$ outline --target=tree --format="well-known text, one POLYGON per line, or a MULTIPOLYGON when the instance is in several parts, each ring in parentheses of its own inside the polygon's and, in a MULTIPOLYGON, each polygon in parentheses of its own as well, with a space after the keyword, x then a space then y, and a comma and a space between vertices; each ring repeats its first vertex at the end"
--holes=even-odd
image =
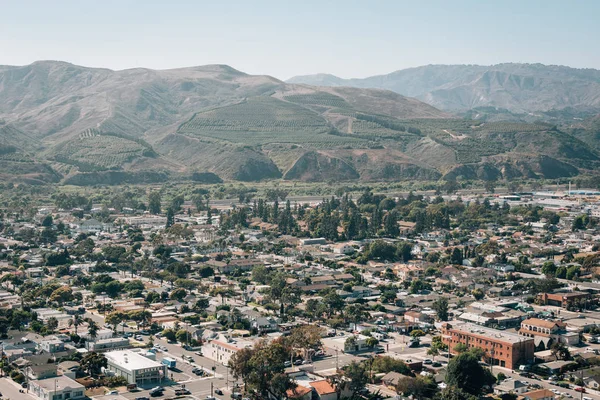
POLYGON ((409 367, 404 361, 393 358, 389 356, 383 356, 374 358, 371 367, 376 373, 380 373, 397 372, 404 375, 410 376, 412 373, 409 367))
POLYGON ((463 255, 461 249, 457 247, 454 247, 454 248, 451 255, 450 260, 451 263, 457 265, 462 265, 463 259, 463 255))
POLYGON ((105 322, 113 326, 113 328, 115 331, 118 325, 118 324, 126 320, 126 315, 122 312, 118 311, 114 311, 110 313, 105 317, 105 322))
POLYGON ((365 342, 368 347, 370 348, 374 348, 375 346, 379 344, 379 342, 376 338, 372 337, 368 337, 365 342))
POLYGON ((170 298, 176 300, 180 302, 186 297, 187 293, 187 291, 186 290, 182 288, 178 288, 178 289, 173 290, 170 295, 170 298))
POLYGON ((77 334, 78 328, 84 321, 82 317, 78 314, 75 314, 71 320, 69 322, 71 326, 72 324, 75 328, 74 332, 76 336, 77 334))
POLYGON ((437 390, 437 386, 434 380, 429 377, 418 376, 414 378, 408 377, 400 379, 397 384, 396 389, 399 393, 403 393, 405 397, 406 396, 411 396, 416 399, 428 398, 432 398, 437 390))
POLYGON ((289 359, 289 348, 285 346, 282 340, 275 340, 270 343, 263 341, 257 343, 253 349, 243 349, 235 353, 231 358, 229 362, 229 367, 235 379, 241 378, 245 382, 247 391, 254 391, 262 398, 268 398, 270 393, 275 392, 279 394, 283 391, 294 387, 292 382, 284 380, 289 376, 284 374, 284 362, 289 359))
POLYGON ((419 329, 415 329, 410 332, 410 336, 414 339, 416 339, 425 336, 425 332, 424 331, 419 329))
POLYGON ((321 335, 323 328, 315 325, 303 325, 292 329, 288 338, 289 342, 293 348, 299 348, 304 350, 306 360, 310 358, 312 351, 317 350, 322 346, 321 335))
POLYGON ((107 367, 107 360, 104 354, 93 352, 87 352, 83 358, 80 363, 81 367, 88 372, 91 376, 96 376, 100 374, 102 369, 107 367))
POLYGON ((478 301, 484 298, 485 294, 484 293, 481 289, 477 288, 473 290, 472 291, 471 293, 475 299, 476 300, 478 301))
POLYGON ((62 305, 63 303, 72 301, 74 298, 72 290, 69 286, 62 286, 53 291, 48 300, 52 302, 56 302, 62 305))
POLYGON ((189 332, 184 329, 181 329, 177 331, 176 336, 176 340, 181 343, 188 343, 190 339, 190 335, 189 332))
POLYGON ((349 386, 350 382, 342 376, 335 374, 333 374, 326 377, 327 382, 334 388, 336 395, 336 400, 341 400, 341 395, 346 389, 349 386))
POLYGON ((160 214, 161 212, 161 195, 159 191, 152 191, 149 195, 149 201, 148 208, 151 214, 160 214))
POLYGON ((483 367, 480 363, 480 353, 470 350, 459 354, 449 361, 447 369, 446 382, 449 386, 454 386, 472 395, 480 395, 484 386, 491 385, 496 382, 496 378, 492 375, 488 369, 483 367))
POLYGON ((345 310, 345 315, 348 321, 354 324, 354 328, 356 331, 356 325, 369 316, 367 312, 362 305, 358 304, 359 303, 355 303, 347 306, 345 310))
POLYGON ((439 395, 439 400, 476 400, 479 398, 470 394, 455 386, 449 386, 443 390, 439 395))
POLYGON ((94 342, 96 338, 98 333, 99 328, 97 323, 91 319, 87 317, 86 321, 88 325, 88 335, 94 342))
POLYGON ((435 311, 436 311, 438 319, 441 321, 448 321, 448 302, 447 298, 443 297, 440 297, 434 301, 432 306, 435 311))
POLYGON ((565 361, 569 359, 570 359, 571 356, 569 351, 567 347, 564 343, 560 342, 554 342, 550 347, 552 355, 556 358, 557 362, 560 359, 565 361))
POLYGON ((170 328, 166 328, 168 329, 163 330, 162 335, 168 342, 175 342, 177 339, 177 334, 175 330, 170 328))
POLYGON ((548 276, 553 277, 556 275, 557 270, 557 266, 552 261, 548 261, 543 264, 543 265, 541 269, 542 273, 548 276))
POLYGON ((51 227, 53 224, 53 218, 51 215, 47 215, 43 220, 41 225, 44 227, 51 227))
POLYGON ((495 181, 493 181, 487 180, 489 181, 485 181, 484 185, 485 189, 487 192, 492 194, 495 193, 495 188, 496 184, 495 181))
POLYGON ((58 328, 58 320, 54 317, 50 317, 47 321, 47 326, 48 330, 53 332, 54 331, 58 328))
POLYGON ((435 357, 439 355, 440 353, 439 349, 436 347, 431 347, 427 350, 427 354, 432 356, 433 360, 434 361, 435 361, 435 357))
POLYGON ((344 368, 344 375, 350 382, 348 387, 352 392, 353 396, 354 395, 364 388, 368 380, 368 376, 366 368, 365 363, 360 363, 353 361, 344 368))

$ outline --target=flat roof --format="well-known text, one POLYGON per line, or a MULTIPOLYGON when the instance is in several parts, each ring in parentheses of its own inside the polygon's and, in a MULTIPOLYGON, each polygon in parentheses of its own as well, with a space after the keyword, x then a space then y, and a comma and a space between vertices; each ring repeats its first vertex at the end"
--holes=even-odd
POLYGON ((85 387, 76 381, 66 376, 62 375, 54 378, 49 378, 35 381, 35 385, 36 384, 47 391, 54 392, 56 387, 56 391, 61 391, 66 388, 75 389, 82 389, 85 387))
POLYGON ((136 370, 156 367, 160 367, 163 365, 159 363, 131 350, 120 350, 118 351, 113 351, 105 353, 108 362, 113 364, 119 367, 129 370, 136 370))
POLYGON ((510 343, 526 342, 533 339, 522 336, 515 333, 508 332, 469 323, 454 323, 450 322, 451 330, 463 332, 474 336, 478 336, 489 340, 500 341, 510 343))

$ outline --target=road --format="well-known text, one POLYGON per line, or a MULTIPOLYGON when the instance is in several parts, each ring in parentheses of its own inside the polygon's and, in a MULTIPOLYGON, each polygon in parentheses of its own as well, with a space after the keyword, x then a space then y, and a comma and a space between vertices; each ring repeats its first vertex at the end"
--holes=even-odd
MULTIPOLYGON (((333 193, 326 195, 289 196, 285 199, 290 201, 293 204, 297 203, 299 204, 320 202, 324 198, 329 198, 334 195, 333 193)), ((229 199, 211 199, 210 202, 211 206, 218 208, 228 208, 233 204, 237 206, 240 201, 236 198, 229 199)), ((462 196, 484 194, 488 192, 483 188, 477 188, 475 189, 461 190, 457 191, 455 195, 464 195, 462 196)), ((390 192, 374 193, 377 194, 384 194, 391 197, 406 197, 411 191, 388 191, 390 192)), ((416 195, 431 196, 435 196, 436 192, 435 190, 416 190, 411 193, 416 195)), ((545 185, 542 189, 545 191, 567 190, 565 186, 553 185, 545 185)), ((505 187, 497 187, 495 190, 495 194, 508 194, 511 192, 505 187)), ((522 188, 523 191, 528 192, 534 191, 531 187, 525 185, 522 188)), ((192 206, 191 200, 184 203, 189 206, 192 206)))
POLYGON ((495 366, 492 371, 495 375, 502 371, 507 377, 524 382, 526 382, 529 384, 536 384, 540 385, 544 388, 552 389, 557 390, 561 393, 563 398, 568 398, 579 399, 585 396, 594 399, 600 400, 600 394, 597 392, 589 390, 583 395, 575 390, 563 388, 552 384, 548 381, 541 380, 522 377, 517 373, 509 369, 495 366))

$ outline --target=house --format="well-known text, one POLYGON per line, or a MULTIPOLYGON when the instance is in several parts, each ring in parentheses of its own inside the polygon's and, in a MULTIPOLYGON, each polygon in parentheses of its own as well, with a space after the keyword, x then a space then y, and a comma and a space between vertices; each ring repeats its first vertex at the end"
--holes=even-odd
POLYGON ((26 377, 30 380, 40 380, 58 376, 57 375, 57 366, 52 363, 44 363, 46 364, 34 365, 29 365, 24 368, 24 373, 26 377))
POLYGON ((258 317, 251 320, 251 327, 257 329, 259 334, 266 333, 275 332, 279 329, 277 323, 273 318, 262 317, 258 317))
POLYGON ((498 395, 509 393, 519 394, 524 393, 528 391, 528 383, 513 379, 507 379, 502 382, 494 387, 494 393, 498 395))
POLYGON ((335 254, 340 254, 344 255, 353 254, 355 251, 354 247, 351 244, 347 243, 339 243, 332 246, 333 252, 335 254))
POLYGON ((88 233, 110 232, 114 230, 114 225, 111 223, 105 223, 101 222, 96 219, 92 218, 93 219, 86 220, 79 224, 78 228, 75 230, 79 231, 77 232, 88 233))
POLYGON ((398 384, 398 383, 401 379, 406 377, 407 376, 400 373, 392 371, 384 375, 381 379, 382 382, 386 387, 394 389, 398 384))
POLYGON ((40 342, 40 349, 46 352, 50 353, 54 353, 64 351, 64 342, 58 339, 47 339, 49 340, 44 340, 40 342))
POLYGON ((317 395, 317 398, 321 400, 337 400, 337 394, 335 388, 326 380, 320 380, 318 381, 310 382, 309 385, 313 388, 317 395))
POLYGON ((264 262, 260 260, 256 259, 233 259, 227 264, 222 265, 215 268, 221 273, 230 273, 236 270, 249 271, 258 266, 264 266, 264 262))
POLYGON ((431 323, 432 322, 432 318, 428 315, 417 311, 407 311, 404 315, 404 320, 410 323, 417 324, 427 323, 431 323))
POLYGON ((514 265, 510 264, 491 264, 488 266, 496 271, 503 273, 513 272, 515 269, 514 265))
POLYGON ((423 267, 412 264, 399 264, 394 266, 393 271, 401 280, 409 280, 421 276, 423 272, 423 267))
POLYGON ((380 294, 380 290, 367 287, 363 286, 356 286, 352 287, 352 297, 360 299, 368 297, 377 296, 381 295, 380 294))
POLYGON ((313 389, 312 387, 306 387, 299 385, 292 389, 288 389, 286 393, 286 399, 303 400, 310 400, 312 399, 313 389))
POLYGON ((39 380, 35 380, 29 381, 29 392, 36 396, 41 400, 70 400, 85 399, 84 389, 85 390, 84 386, 69 377, 63 376, 56 377, 39 380))

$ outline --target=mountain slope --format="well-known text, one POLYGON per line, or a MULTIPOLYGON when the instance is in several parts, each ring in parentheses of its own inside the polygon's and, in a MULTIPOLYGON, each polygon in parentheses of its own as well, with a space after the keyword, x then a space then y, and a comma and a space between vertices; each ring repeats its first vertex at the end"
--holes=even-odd
POLYGON ((414 97, 440 109, 454 112, 468 110, 479 107, 496 107, 519 113, 532 113, 570 107, 588 109, 600 109, 600 71, 592 69, 576 69, 567 67, 537 64, 514 64, 509 63, 489 66, 465 65, 431 65, 396 71, 389 74, 369 77, 362 79, 343 79, 330 75, 323 74, 293 77, 287 83, 299 83, 329 86, 349 86, 361 88, 375 88, 391 90, 405 96, 414 97))
MULTIPOLYGON (((0 66, 0 131, 0 146, 4 146, 0 158, 0 179, 34 183, 57 182, 80 185, 163 182, 208 174, 217 181, 224 179, 244 181, 279 179, 310 181, 354 181, 436 180, 442 177, 472 179, 553 178, 598 170, 600 163, 598 148, 588 145, 593 135, 570 128, 567 132, 548 124, 496 123, 461 119, 415 99, 384 89, 319 86, 285 83, 271 77, 249 75, 224 65, 215 65, 160 71, 139 68, 121 71, 80 67, 65 63, 44 61, 21 67, 0 66)), ((321 77, 321 83, 336 83, 332 77, 321 77)), ((443 80, 441 72, 435 80, 437 85, 443 80)))

